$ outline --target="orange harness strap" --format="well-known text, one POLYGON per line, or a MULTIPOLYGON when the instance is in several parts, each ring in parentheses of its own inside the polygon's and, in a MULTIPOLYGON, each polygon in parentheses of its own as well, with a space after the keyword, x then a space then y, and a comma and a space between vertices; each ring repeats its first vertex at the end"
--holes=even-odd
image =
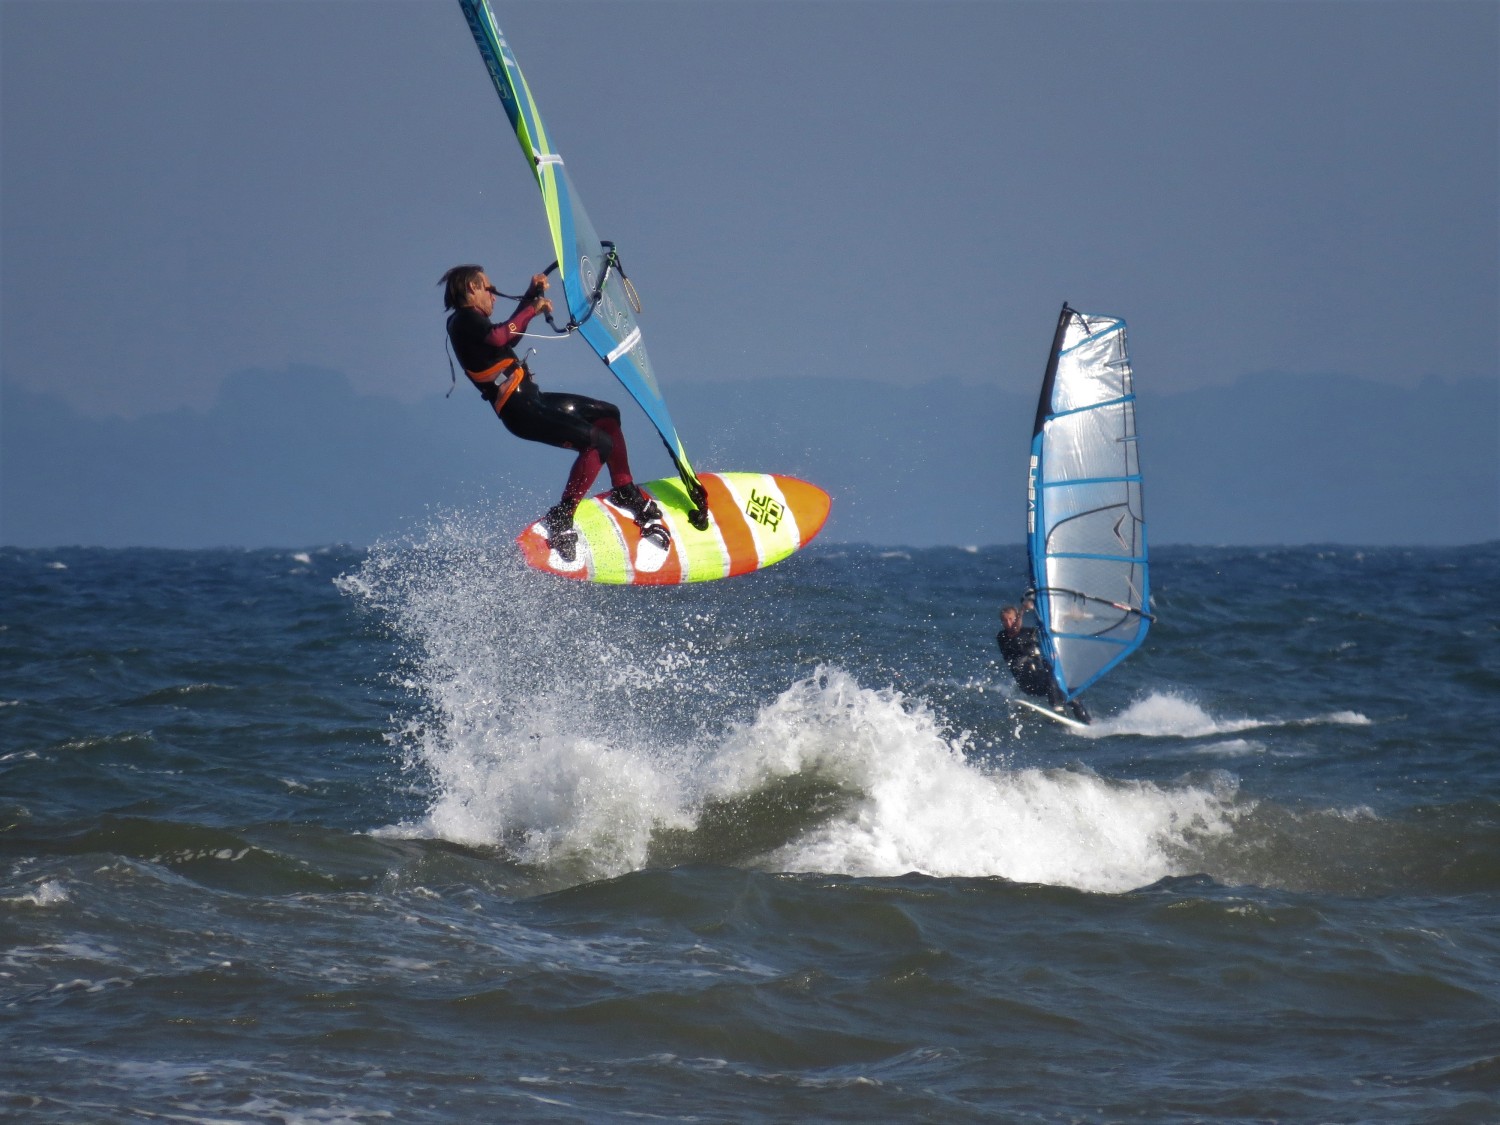
POLYGON ((467 375, 475 385, 482 389, 487 385, 495 385, 502 374, 507 374, 505 381, 499 388, 496 397, 492 400, 494 409, 498 413, 518 387, 526 372, 524 365, 514 358, 505 358, 485 370, 478 372, 471 372, 465 369, 467 375))

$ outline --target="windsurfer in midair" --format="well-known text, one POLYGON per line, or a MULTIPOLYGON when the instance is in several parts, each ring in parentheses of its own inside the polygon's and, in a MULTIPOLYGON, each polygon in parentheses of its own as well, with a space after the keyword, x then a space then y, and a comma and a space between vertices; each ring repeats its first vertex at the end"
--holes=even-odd
POLYGON ((1041 650, 1038 629, 1034 627, 1023 627, 1023 614, 1034 607, 1029 594, 1020 607, 1008 604, 1000 610, 1002 629, 996 636, 999 648, 1019 688, 1027 695, 1046 699, 1053 710, 1062 713, 1065 703, 1076 719, 1084 724, 1092 721, 1079 699, 1065 700, 1055 681, 1052 671, 1041 650))
POLYGON ((553 307, 545 294, 548 284, 545 274, 535 275, 512 315, 499 325, 490 321, 498 293, 480 265, 459 265, 447 271, 438 283, 444 286, 444 306, 451 311, 446 328, 459 364, 507 429, 520 438, 578 451, 560 501, 541 520, 552 549, 567 563, 576 557, 577 533, 573 526, 574 512, 606 463, 609 467, 612 486, 610 501, 630 513, 646 538, 665 551, 671 540, 658 505, 634 485, 617 406, 581 395, 540 391, 524 361, 519 360, 513 347, 532 319, 553 307))

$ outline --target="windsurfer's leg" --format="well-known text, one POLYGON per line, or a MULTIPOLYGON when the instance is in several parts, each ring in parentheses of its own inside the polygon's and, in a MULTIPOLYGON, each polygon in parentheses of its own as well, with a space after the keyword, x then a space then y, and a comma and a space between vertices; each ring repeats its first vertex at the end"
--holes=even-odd
POLYGON ((664 523, 660 506, 634 484, 618 408, 610 403, 581 396, 567 396, 567 408, 578 416, 592 421, 595 442, 610 470, 612 489, 610 500, 630 513, 644 536, 665 549, 670 540, 670 533, 664 523))
POLYGON ((614 410, 614 418, 618 423, 618 411, 606 404, 580 396, 557 393, 543 393, 529 396, 515 395, 500 414, 502 422, 511 433, 522 439, 579 451, 592 446, 598 449, 602 460, 607 460, 612 452, 610 440, 606 433, 594 425, 601 413, 593 408, 597 406, 614 410))
POLYGON ((590 445, 579 453, 571 469, 560 502, 548 511, 543 520, 551 547, 564 561, 571 563, 575 559, 578 533, 573 526, 574 516, 578 505, 586 495, 601 470, 602 460, 598 449, 590 445))
POLYGON ((551 392, 542 394, 538 397, 547 409, 576 418, 588 425, 592 426, 603 420, 610 420, 618 428, 621 418, 619 409, 613 404, 586 396, 566 393, 551 392))
POLYGON ((629 464, 627 447, 621 424, 619 409, 612 403, 579 395, 556 395, 556 401, 559 408, 589 423, 592 427, 590 441, 600 452, 602 458, 609 468, 612 485, 617 488, 631 484, 633 479, 629 464))
POLYGON ((601 470, 602 462, 599 451, 592 446, 579 453, 572 467, 563 492, 562 502, 574 509, 584 499, 601 470))
POLYGON ((633 483, 633 478, 629 464, 625 438, 617 416, 613 417, 605 416, 594 422, 594 430, 602 432, 608 443, 608 451, 604 455, 609 468, 612 485, 617 488, 633 483))
POLYGON ((1055 711, 1061 712, 1066 701, 1062 693, 1057 687, 1055 683, 1049 677, 1046 687, 1046 694, 1049 705, 1055 711))
POLYGON ((565 501, 572 495, 574 504, 586 494, 605 462, 613 463, 617 459, 615 435, 619 435, 618 410, 609 404, 585 397, 559 393, 546 393, 524 398, 514 397, 500 416, 507 429, 520 438, 578 452, 564 495, 565 501))
POLYGON ((573 509, 586 495, 604 464, 609 464, 613 488, 611 500, 631 513, 643 533, 665 548, 669 538, 659 506, 633 484, 618 408, 604 401, 565 393, 544 393, 508 406, 500 417, 510 431, 522 438, 580 451, 571 472, 562 502, 549 513, 549 519, 560 524, 565 514, 570 528, 573 509))
POLYGON ((568 563, 575 559, 577 532, 572 528, 575 510, 597 477, 605 460, 612 453, 612 441, 578 410, 576 396, 557 394, 524 395, 514 396, 500 415, 502 422, 511 433, 520 438, 578 452, 569 474, 561 501, 546 512, 542 522, 553 550, 568 563))

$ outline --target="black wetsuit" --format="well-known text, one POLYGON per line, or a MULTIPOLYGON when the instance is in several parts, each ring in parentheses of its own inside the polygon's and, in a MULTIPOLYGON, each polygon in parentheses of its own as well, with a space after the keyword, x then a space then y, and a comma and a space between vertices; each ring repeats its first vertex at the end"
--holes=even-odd
MULTIPOLYGON (((997 635, 997 641, 1002 654, 1020 690, 1026 695, 1047 699, 1050 707, 1061 712, 1065 702, 1063 694, 1057 686, 1049 666, 1041 651, 1038 630, 1033 627, 1023 627, 1014 635, 1009 635, 1002 629, 997 635)), ((1091 721, 1080 700, 1066 701, 1075 718, 1084 723, 1091 721)))
MULTIPOLYGON (((601 460, 608 462, 619 435, 620 411, 614 404, 584 396, 557 392, 541 392, 527 370, 514 392, 497 411, 502 422, 516 437, 578 451, 596 449, 601 460)), ((483 372, 503 360, 517 360, 512 344, 535 313, 528 299, 505 324, 495 324, 476 309, 467 307, 456 310, 448 319, 447 329, 456 357, 467 372, 483 372)), ((487 401, 494 403, 499 395, 494 383, 476 384, 487 401)))
POLYGON ((1019 688, 1027 695, 1050 699, 1058 693, 1051 674, 1040 649, 1038 629, 1024 626, 1014 635, 1009 635, 1002 629, 997 635, 997 641, 1002 654, 1019 688))

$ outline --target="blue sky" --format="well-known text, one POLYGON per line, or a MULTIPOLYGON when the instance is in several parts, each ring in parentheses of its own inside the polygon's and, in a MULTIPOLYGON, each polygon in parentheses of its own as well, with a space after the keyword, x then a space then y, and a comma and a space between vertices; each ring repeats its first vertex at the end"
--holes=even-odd
MULTIPOLYGON (((1500 379, 1500 6, 1492 3, 1044 3, 552 2, 496 6, 554 137, 602 234, 618 243, 643 298, 649 347, 669 403, 676 385, 813 377, 881 384, 897 395, 934 379, 1031 395, 1060 302, 1128 318, 1138 378, 1160 394, 1192 392, 1268 372, 1315 380, 1351 375, 1409 389, 1428 376, 1500 379)), ((1 0, 0 373, 6 388, 55 395, 88 415, 127 417, 211 406, 239 372, 313 366, 345 373, 355 393, 414 404, 447 388, 437 276, 456 261, 481 261, 504 289, 551 260, 536 193, 456 4, 448 0, 83 3, 1 0)), ((580 341, 544 353, 552 384, 616 397, 580 341)), ((548 458, 537 471, 549 481, 564 470, 548 458)))

